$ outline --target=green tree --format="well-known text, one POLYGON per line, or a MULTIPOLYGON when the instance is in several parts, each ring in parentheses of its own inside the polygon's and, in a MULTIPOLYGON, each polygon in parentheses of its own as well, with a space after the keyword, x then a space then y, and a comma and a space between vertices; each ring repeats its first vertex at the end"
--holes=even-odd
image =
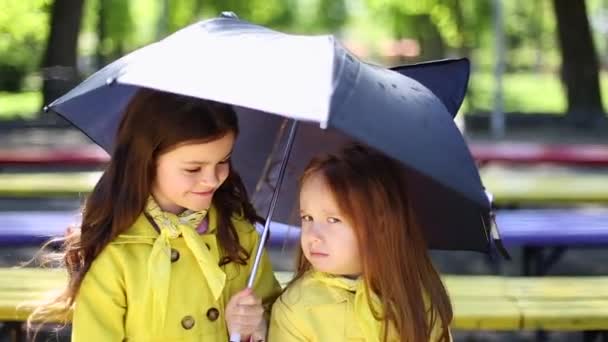
POLYGON ((50 31, 48 36, 46 48, 42 63, 42 67, 44 79, 43 84, 43 96, 44 104, 48 104, 65 93, 78 82, 77 61, 77 44, 83 10, 84 0, 55 0, 51 8, 51 12, 50 31))
POLYGON ((0 12, 0 90, 11 91, 19 91, 22 87, 22 82, 25 76, 37 69, 43 51, 44 41, 48 31, 48 14, 49 8, 47 1, 39 0, 24 1, 20 0, 3 0, 0 12))
POLYGON ((98 68, 103 66, 109 62, 116 59, 125 54, 131 47, 132 36, 134 28, 129 2, 122 0, 97 0, 97 33, 98 41, 96 55, 96 63, 98 68))
POLYGON ((576 125, 591 126, 601 120, 605 120, 601 99, 599 83, 599 69, 597 56, 590 30, 585 1, 553 0, 554 9, 557 21, 557 34, 561 49, 562 60, 561 75, 566 91, 568 106, 568 120, 576 125))

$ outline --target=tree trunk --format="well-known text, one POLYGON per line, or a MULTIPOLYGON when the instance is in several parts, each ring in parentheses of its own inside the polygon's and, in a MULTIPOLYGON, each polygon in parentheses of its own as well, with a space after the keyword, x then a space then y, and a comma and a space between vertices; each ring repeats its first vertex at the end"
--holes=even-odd
POLYGON ((98 0, 98 11, 97 34, 98 42, 96 50, 96 69, 100 69, 108 63, 109 57, 107 51, 107 41, 108 37, 107 26, 107 18, 110 11, 108 9, 108 0, 98 0))
POLYGON ((602 106, 599 82, 598 61, 590 30, 589 22, 587 17, 585 1, 577 0, 553 0, 554 10, 556 15, 558 39, 561 47, 562 63, 561 73, 562 81, 566 89, 568 106, 568 121, 575 125, 589 127, 605 117, 602 106))
MULTIPOLYGON (((472 55, 473 46, 471 29, 466 22, 461 0, 455 0, 452 4, 452 10, 455 17, 457 28, 461 38, 461 44, 458 49, 458 57, 463 57, 471 59, 472 55)), ((468 110, 474 113, 477 109, 477 101, 476 94, 473 88, 469 86, 467 89, 467 98, 468 110)))
POLYGON ((55 0, 51 10, 50 31, 47 43, 46 50, 42 64, 42 69, 44 78, 43 87, 43 92, 44 106, 48 104, 65 93, 76 84, 78 80, 77 65, 77 44, 83 9, 84 0, 55 0))
POLYGON ((445 58, 445 44, 438 29, 431 19, 430 15, 426 14, 421 14, 419 15, 414 15, 413 19, 418 29, 417 35, 420 43, 421 53, 419 57, 421 61, 445 58))

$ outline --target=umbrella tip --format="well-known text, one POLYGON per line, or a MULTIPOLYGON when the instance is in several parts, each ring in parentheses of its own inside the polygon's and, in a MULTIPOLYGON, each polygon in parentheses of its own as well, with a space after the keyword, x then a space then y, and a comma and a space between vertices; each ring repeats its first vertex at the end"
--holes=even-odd
POLYGON ((47 105, 46 104, 43 108, 43 111, 46 113, 48 113, 50 110, 49 106, 47 105))
POLYGON ((234 12, 230 11, 223 11, 220 13, 220 17, 223 18, 227 18, 234 19, 238 20, 239 19, 237 15, 234 12))

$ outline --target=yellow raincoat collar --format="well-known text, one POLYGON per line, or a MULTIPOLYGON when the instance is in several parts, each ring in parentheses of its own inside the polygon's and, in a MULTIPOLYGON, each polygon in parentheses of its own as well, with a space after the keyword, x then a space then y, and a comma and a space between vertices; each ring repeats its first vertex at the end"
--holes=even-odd
POLYGON ((218 253, 217 242, 215 235, 217 228, 217 210, 212 206, 208 213, 208 228, 205 234, 200 236, 194 227, 182 225, 176 228, 179 229, 179 237, 171 233, 168 229, 160 227, 160 233, 155 229, 144 213, 140 215, 132 227, 115 239, 112 243, 117 244, 143 243, 152 245, 152 250, 148 259, 148 284, 145 295, 145 304, 155 321, 152 325, 153 329, 163 330, 167 309, 171 275, 171 239, 183 237, 188 248, 194 255, 215 300, 219 299, 222 294, 226 281, 226 275, 218 265, 219 255, 214 255, 205 244, 213 244, 212 250, 218 253))
POLYGON ((312 271, 311 277, 325 285, 334 288, 339 289, 344 291, 338 291, 340 298, 337 298, 340 302, 349 300, 351 297, 347 293, 354 293, 354 311, 356 319, 356 323, 359 327, 360 331, 365 335, 366 341, 380 342, 383 332, 382 328, 383 322, 376 319, 372 311, 371 306, 379 314, 381 314, 382 303, 378 297, 371 291, 366 291, 366 285, 364 280, 360 277, 356 279, 351 279, 322 272, 312 271))
MULTIPOLYGON (((136 243, 142 243, 153 244, 155 239, 159 237, 159 233, 151 224, 143 213, 138 217, 133 225, 123 233, 116 237, 111 243, 113 244, 136 243)), ((208 223, 208 227, 205 234, 214 234, 217 229, 218 215, 216 208, 212 205, 207 213, 208 223)))

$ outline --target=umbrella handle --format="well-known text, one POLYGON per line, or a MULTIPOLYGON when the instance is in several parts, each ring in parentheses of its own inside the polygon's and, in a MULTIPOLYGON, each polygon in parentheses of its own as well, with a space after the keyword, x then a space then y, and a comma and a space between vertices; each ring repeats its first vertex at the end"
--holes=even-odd
MULTIPOLYGON (((230 335, 230 337, 229 342, 241 342, 241 335, 237 333, 234 333, 230 335)), ((249 341, 252 342, 253 342, 253 338, 250 338, 249 341)))
POLYGON ((263 252, 264 246, 268 236, 271 219, 275 209, 282 182, 285 174, 286 168, 296 135, 298 120, 293 120, 291 125, 287 142, 283 155, 280 167, 276 186, 273 193, 269 209, 267 215, 263 231, 258 244, 254 261, 253 267, 248 279, 247 286, 249 288, 253 288, 253 284, 257 273, 263 252))
MULTIPOLYGON (((253 284, 257 273, 263 252, 265 242, 267 238, 272 215, 274 211, 285 172, 290 153, 294 142, 297 129, 297 120, 293 120, 290 130, 286 147, 285 148, 282 161, 280 166, 279 175, 277 180, 277 184, 273 193, 269 209, 267 215, 263 231, 257 247, 256 254, 253 266, 247 282, 247 288, 253 288, 253 284)), ((238 333, 230 333, 230 342, 241 342, 241 335, 238 333)))

